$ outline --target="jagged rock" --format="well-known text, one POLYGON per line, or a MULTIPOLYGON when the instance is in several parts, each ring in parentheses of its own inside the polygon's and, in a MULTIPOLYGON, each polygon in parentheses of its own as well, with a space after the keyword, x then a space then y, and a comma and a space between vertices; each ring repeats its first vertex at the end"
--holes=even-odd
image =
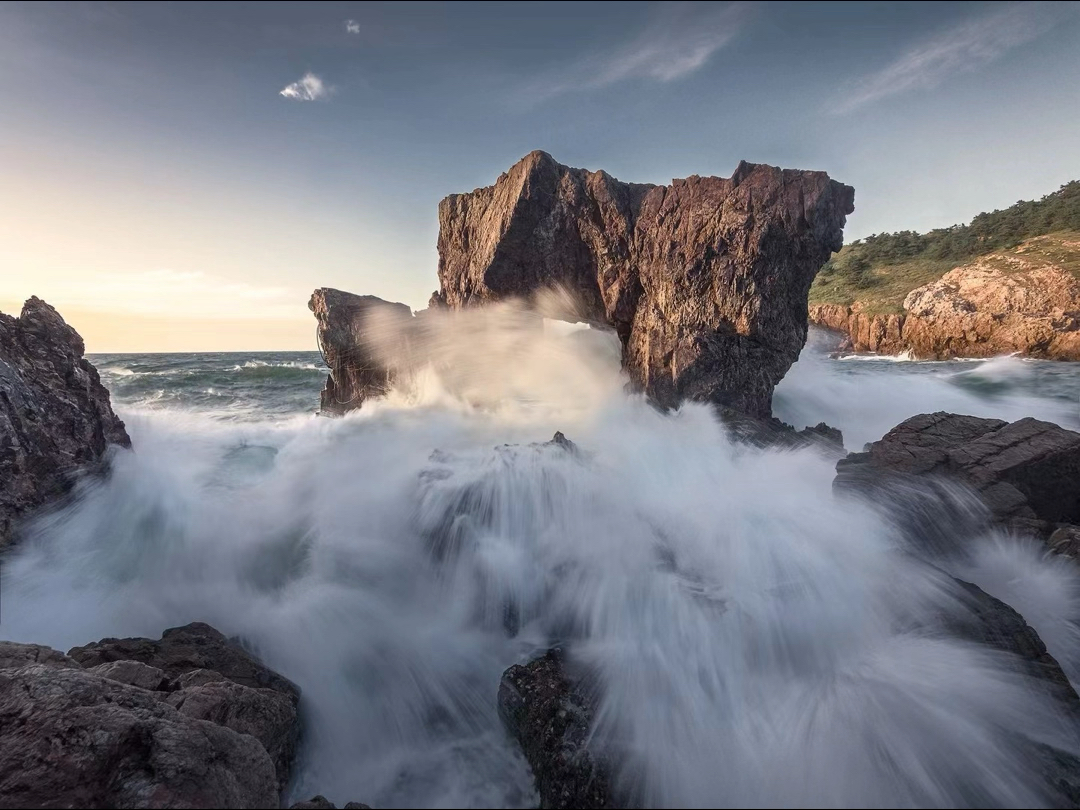
POLYGON ((318 341, 324 359, 330 371, 320 398, 320 411, 331 414, 340 414, 360 407, 364 400, 385 395, 394 380, 396 370, 393 363, 386 362, 387 351, 401 349, 393 344, 406 341, 413 317, 410 309, 404 304, 388 302, 373 296, 361 296, 329 288, 319 288, 313 294, 308 305, 318 321, 318 341))
POLYGON ((840 489, 888 491, 906 476, 937 477, 958 481, 973 488, 998 524, 1047 536, 1059 523, 1080 523, 1080 434, 1029 417, 1013 423, 940 412, 915 416, 897 426, 862 453, 852 453, 838 463, 835 486, 840 489))
POLYGON ((592 713, 589 704, 577 691, 563 670, 562 655, 556 650, 551 650, 546 655, 525 665, 514 665, 504 672, 498 694, 498 711, 509 732, 518 741, 531 768, 542 808, 605 808, 613 806, 606 763, 588 750, 592 713))
MULTIPOLYGON (((1017 656, 1028 674, 1049 687, 1058 698, 1062 700, 1071 711, 1080 711, 1080 698, 1057 661, 1049 652, 1036 631, 1010 606, 988 594, 973 584, 953 578, 961 589, 970 613, 947 617, 947 628, 953 635, 1017 656)), ((1076 775, 1080 779, 1080 769, 1076 775)))
POLYGON ((299 739, 300 724, 297 709, 289 694, 271 689, 253 688, 222 679, 180 689, 168 695, 166 702, 184 715, 196 719, 210 721, 243 734, 250 734, 260 742, 273 760, 281 789, 286 786, 299 739))
POLYGON ((0 313, 0 548, 12 541, 18 519, 68 493, 80 471, 100 469, 108 445, 131 446, 123 424, 112 411, 108 391, 104 388, 94 367, 84 357, 84 343, 76 331, 50 306, 34 296, 26 301, 19 319, 0 313))
POLYGON ((1080 526, 1065 524, 1053 531, 1047 541, 1050 551, 1080 561, 1080 526))
POLYGON ((860 302, 851 305, 819 304, 809 307, 811 322, 840 332, 846 336, 844 350, 890 354, 908 353, 921 359, 946 359, 954 357, 986 357, 1014 353, 1059 360, 1080 360, 1080 283, 1066 270, 1034 255, 992 254, 952 270, 939 279, 909 292, 903 303, 903 313, 876 313, 860 302))
POLYGON ((81 664, 60 652, 49 647, 33 644, 24 644, 7 641, 0 641, 0 669, 17 668, 33 664, 40 664, 52 667, 82 669, 81 664))
POLYGON ((38 664, 0 671, 0 807, 171 808, 278 808, 278 781, 271 758, 255 738, 208 722, 187 717, 159 699, 158 693, 114 681, 91 671, 38 664))
POLYGON ((92 672, 115 681, 154 691, 161 689, 166 683, 166 678, 164 672, 156 667, 152 667, 137 661, 126 661, 115 661, 95 666, 88 670, 92 672))
POLYGON ((295 684, 267 667, 240 646, 231 642, 221 633, 207 624, 196 622, 183 626, 166 630, 160 640, 137 638, 116 639, 109 638, 70 650, 68 655, 86 667, 94 667, 111 661, 138 661, 161 670, 171 679, 196 670, 211 670, 238 684, 256 689, 270 689, 286 694, 295 706, 299 702, 300 690, 295 684))
POLYGON ((566 167, 539 150, 526 156, 489 187, 447 197, 439 204, 439 289, 433 300, 454 309, 505 299, 531 299, 556 286, 570 293, 578 307, 566 316, 614 328, 623 344, 623 363, 634 385, 665 407, 686 399, 714 402, 757 417, 770 416, 772 390, 798 356, 806 338, 807 296, 812 279, 831 253, 840 248, 846 215, 853 210, 853 189, 829 179, 826 174, 741 163, 730 179, 693 176, 664 187, 619 182, 605 173, 566 167))

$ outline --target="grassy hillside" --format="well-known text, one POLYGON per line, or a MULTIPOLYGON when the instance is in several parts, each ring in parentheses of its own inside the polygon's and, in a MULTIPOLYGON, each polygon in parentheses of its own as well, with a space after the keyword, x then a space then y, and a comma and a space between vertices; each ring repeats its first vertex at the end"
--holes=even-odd
MULTIPOLYGON (((988 254, 1006 255, 1020 253, 1052 261, 1080 277, 1080 181, 1073 181, 1038 201, 1022 201, 1004 210, 979 214, 969 224, 934 230, 924 234, 908 231, 874 235, 848 244, 823 267, 811 288, 810 303, 851 304, 859 300, 870 313, 900 312, 904 298, 910 290, 939 278, 951 269, 988 254)), ((1003 257, 1002 267, 1009 267, 1003 257)))

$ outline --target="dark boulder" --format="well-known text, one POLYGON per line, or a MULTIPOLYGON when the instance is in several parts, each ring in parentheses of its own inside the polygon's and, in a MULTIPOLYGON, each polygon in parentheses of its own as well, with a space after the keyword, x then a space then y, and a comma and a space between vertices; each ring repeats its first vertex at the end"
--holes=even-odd
POLYGON ((158 640, 142 638, 109 638, 71 649, 67 654, 86 668, 114 661, 138 661, 161 670, 168 677, 173 679, 196 670, 211 670, 235 683, 255 689, 270 689, 286 695, 294 705, 299 701, 300 690, 295 684, 264 665, 242 647, 226 638, 223 634, 205 623, 197 622, 166 630, 158 640))
POLYGON ((36 664, 16 669, 0 669, 0 807, 169 808, 276 808, 279 801, 279 785, 270 756, 255 738, 212 723, 187 717, 163 701, 160 693, 124 684, 85 670, 36 664))
POLYGON ((25 304, 19 319, 0 313, 0 549, 13 539, 18 520, 41 507, 64 497, 72 488, 79 472, 101 470, 108 445, 131 446, 125 427, 112 410, 108 391, 102 386, 97 371, 84 356, 84 341, 51 306, 33 296, 25 304))
POLYGON ((498 709, 504 724, 520 745, 533 773, 542 808, 605 808, 613 806, 607 765, 588 748, 592 719, 591 707, 564 672, 564 661, 558 650, 551 650, 546 655, 525 665, 514 665, 504 672, 498 694, 498 709))
POLYGON ((958 482, 976 492, 994 523, 1047 538, 1060 524, 1080 524, 1080 434, 1029 417, 1013 423, 940 412, 920 415, 907 419, 861 453, 853 453, 838 463, 835 485, 838 490, 887 493, 914 479, 958 482))

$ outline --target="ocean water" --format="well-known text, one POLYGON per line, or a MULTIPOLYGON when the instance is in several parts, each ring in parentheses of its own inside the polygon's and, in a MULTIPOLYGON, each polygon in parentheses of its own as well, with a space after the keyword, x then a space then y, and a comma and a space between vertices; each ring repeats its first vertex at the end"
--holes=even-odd
MULTIPOLYGON (((691 404, 667 415, 625 392, 615 342, 604 332, 530 330, 512 310, 499 308, 447 318, 432 362, 387 398, 341 420, 314 416, 326 371, 317 353, 93 356, 133 439, 133 451, 118 451, 108 480, 85 479, 75 504, 37 519, 3 567, 3 636, 65 648, 107 636, 157 636, 165 628, 200 619, 240 638, 303 689, 304 739, 290 792, 292 801, 320 792, 339 804, 355 799, 379 807, 536 806, 528 768, 500 725, 494 703, 502 670, 559 642, 598 708, 593 745, 618 761, 617 786, 632 802, 652 806, 1047 806, 1058 800, 1035 778, 1029 755, 1033 742, 1080 754, 1076 728, 1005 657, 934 631, 941 616, 966 610, 948 572, 968 578, 1022 610, 1070 674, 1080 672, 1080 577, 1071 567, 1014 538, 991 533, 937 560, 873 505, 833 496, 833 461, 816 450, 761 450, 732 443, 707 407, 691 404), (579 445, 577 453, 546 443, 558 429, 579 445)), ((776 394, 777 415, 796 426, 825 421, 842 429, 851 450, 915 413, 942 409, 1012 419, 1030 415, 1080 428, 1078 368, 1009 358, 954 364, 832 358, 826 337, 817 333, 776 394)))

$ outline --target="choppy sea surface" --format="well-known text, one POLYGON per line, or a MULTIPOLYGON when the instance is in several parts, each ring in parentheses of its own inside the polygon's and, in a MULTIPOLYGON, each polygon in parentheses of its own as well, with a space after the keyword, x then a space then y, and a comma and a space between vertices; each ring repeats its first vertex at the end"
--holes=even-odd
MULTIPOLYGON (((322 794, 339 804, 359 800, 376 807, 500 807, 537 805, 528 768, 498 719, 495 699, 504 669, 559 643, 596 704, 594 746, 617 762, 616 785, 637 806, 1034 806, 1055 804, 1030 757, 1039 744, 1080 755, 1076 727, 1004 657, 925 628, 965 607, 948 573, 976 583, 1023 612, 1071 677, 1080 672, 1080 578, 1072 565, 1016 538, 990 532, 935 560, 875 505, 838 497, 831 490, 835 461, 814 449, 781 452, 733 444, 707 407, 691 404, 666 415, 626 392, 612 336, 588 330, 540 336, 497 308, 448 322, 439 361, 389 397, 340 420, 314 416, 326 371, 317 352, 91 356, 132 436, 133 450, 115 452, 109 479, 84 479, 76 502, 32 522, 3 568, 3 635, 64 649, 108 636, 157 636, 167 627, 203 620, 251 645, 266 662, 301 686, 305 731, 289 800, 322 794), (545 443, 557 429, 573 440, 581 452, 545 443)), ((1029 415, 1080 428, 1080 368, 1004 357, 974 362, 921 363, 892 358, 833 358, 827 338, 817 332, 774 396, 777 415, 798 427, 824 421, 843 430, 848 449, 858 449, 912 414, 940 410, 1014 419, 1029 415)))

